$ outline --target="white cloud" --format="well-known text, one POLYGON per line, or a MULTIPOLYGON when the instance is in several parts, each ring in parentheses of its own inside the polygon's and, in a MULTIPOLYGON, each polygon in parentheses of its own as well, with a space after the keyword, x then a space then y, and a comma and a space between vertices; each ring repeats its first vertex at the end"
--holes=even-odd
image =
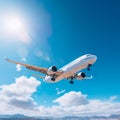
POLYGON ((65 92, 65 89, 61 90, 58 88, 56 88, 57 95, 61 94, 65 92))
MULTIPOLYGON (((96 115, 101 116, 99 115, 107 116, 113 114, 120 114, 120 102, 116 102, 108 100, 109 101, 105 101, 97 99, 87 99, 87 95, 82 94, 81 92, 71 91, 65 94, 53 101, 59 103, 59 105, 55 106, 57 105, 50 106, 52 107, 39 106, 32 97, 32 95, 35 91, 36 93, 37 86, 41 84, 41 82, 40 82, 33 77, 28 78, 24 76, 20 76, 22 77, 16 78, 15 83, 13 83, 9 85, 4 85, 0 86, 0 114, 22 114, 30 116, 38 116, 45 117, 49 116, 54 117, 75 116, 91 116, 96 115)), ((114 99, 116 98, 112 96, 111 98, 114 99)))
MULTIPOLYGON (((9 107, 8 106, 12 107, 16 107, 22 109, 20 108, 25 109, 27 109, 32 108, 36 106, 36 104, 31 96, 36 90, 37 86, 41 84, 41 82, 37 81, 36 78, 32 77, 28 78, 24 76, 20 76, 22 77, 16 78, 15 83, 13 83, 9 85, 5 85, 1 86, 0 92, 0 107, 3 102, 5 103, 3 104, 2 105, 4 107, 7 106, 8 107, 8 111, 9 111, 9 107), (6 106, 4 106, 3 105, 4 105, 6 106)), ((0 111, 2 111, 2 107, 1 106, 0 108, 0 111)))
MULTIPOLYGON (((91 116, 95 115, 100 116, 100 115, 104 116, 108 116, 114 114, 120 114, 120 102, 106 101, 101 100, 97 99, 96 100, 94 99, 91 100, 87 99, 87 95, 84 95, 80 92, 70 91, 72 92, 66 93, 62 96, 53 101, 53 102, 57 102, 61 105, 52 107, 51 113, 52 111, 53 113, 51 114, 56 114, 56 116, 63 116, 61 117, 66 116, 91 116)), ((114 99, 117 97, 112 97, 110 98, 114 99)))
POLYGON ((84 105, 88 103, 87 99, 86 98, 87 96, 86 95, 82 95, 82 93, 80 92, 70 91, 72 92, 66 93, 61 97, 53 101, 53 102, 57 102, 62 106, 73 106, 84 105))
POLYGON ((110 99, 110 101, 115 101, 113 100, 117 99, 117 96, 111 96, 110 99))
MULTIPOLYGON (((90 101, 86 104, 76 105, 74 105, 74 101, 71 101, 71 107, 70 105, 68 106, 64 106, 60 105, 58 106, 54 106, 47 108, 43 106, 38 107, 34 113, 35 114, 39 116, 47 116, 58 117, 73 116, 95 116, 93 115, 100 116, 109 116, 113 114, 120 114, 120 103, 116 103, 107 101, 95 100, 87 100, 90 101)), ((75 94, 73 97, 77 96, 79 95, 75 94)), ((80 92, 76 92, 74 93, 78 93, 80 92)), ((67 99, 62 99, 65 100, 67 99)), ((69 96, 69 93, 68 94, 69 96)), ((71 97, 72 99, 72 96, 71 97)))
POLYGON ((23 70, 22 69, 22 66, 18 64, 16 66, 16 70, 19 71, 23 70))
MULTIPOLYGON (((23 70, 22 69, 22 65, 17 64, 16 66, 16 70, 19 71, 23 70)), ((20 61, 26 62, 26 58, 23 58, 19 60, 22 60, 20 61)))

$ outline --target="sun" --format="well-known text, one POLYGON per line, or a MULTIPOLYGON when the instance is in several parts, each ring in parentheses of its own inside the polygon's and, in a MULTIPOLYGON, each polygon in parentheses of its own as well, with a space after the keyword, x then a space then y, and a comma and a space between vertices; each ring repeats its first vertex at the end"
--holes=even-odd
POLYGON ((6 18, 4 22, 5 24, 6 33, 7 32, 16 34, 14 33, 17 33, 23 31, 25 29, 24 26, 22 19, 18 18, 20 17, 11 16, 11 17, 6 18))
POLYGON ((22 17, 17 16, 13 15, 15 16, 9 15, 5 17, 4 20, 4 25, 5 33, 9 36, 16 39, 16 37, 18 41, 19 39, 21 42, 28 43, 30 42, 30 37, 28 33, 26 25, 24 19, 22 19, 22 17))

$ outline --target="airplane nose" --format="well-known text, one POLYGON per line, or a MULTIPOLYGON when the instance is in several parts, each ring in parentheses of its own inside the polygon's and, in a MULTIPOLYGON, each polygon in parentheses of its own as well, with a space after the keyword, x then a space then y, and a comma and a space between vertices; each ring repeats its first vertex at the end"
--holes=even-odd
POLYGON ((94 62, 95 61, 97 60, 97 56, 95 55, 93 55, 94 62))

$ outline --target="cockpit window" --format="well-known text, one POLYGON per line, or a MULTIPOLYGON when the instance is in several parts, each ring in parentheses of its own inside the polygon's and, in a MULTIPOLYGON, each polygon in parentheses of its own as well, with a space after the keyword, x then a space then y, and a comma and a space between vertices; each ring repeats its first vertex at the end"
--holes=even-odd
POLYGON ((89 54, 85 55, 88 57, 91 55, 89 54))

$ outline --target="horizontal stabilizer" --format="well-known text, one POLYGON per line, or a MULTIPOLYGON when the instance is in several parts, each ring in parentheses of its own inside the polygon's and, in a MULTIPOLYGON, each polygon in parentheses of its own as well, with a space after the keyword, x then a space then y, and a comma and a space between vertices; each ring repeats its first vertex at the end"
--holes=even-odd
POLYGON ((42 78, 43 78, 44 80, 45 76, 41 76, 36 74, 31 75, 37 77, 42 78))
POLYGON ((93 78, 92 74, 90 77, 86 77, 83 79, 92 79, 93 78))

